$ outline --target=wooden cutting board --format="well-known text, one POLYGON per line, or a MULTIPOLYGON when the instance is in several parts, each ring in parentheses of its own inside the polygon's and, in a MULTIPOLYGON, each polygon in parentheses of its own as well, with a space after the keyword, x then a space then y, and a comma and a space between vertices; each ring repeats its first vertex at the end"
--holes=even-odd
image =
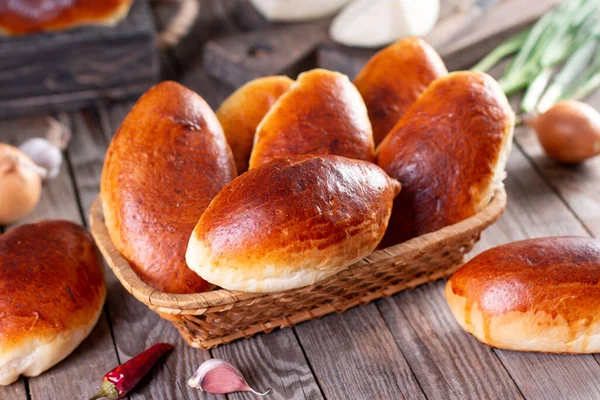
MULTIPOLYGON (((326 20, 297 24, 270 24, 264 21, 260 21, 245 0, 239 0, 239 15, 252 15, 250 29, 254 26, 260 29, 229 36, 208 42, 204 51, 204 67, 210 75, 234 87, 238 87, 250 80, 263 76, 282 74, 294 77, 302 70, 317 66, 345 73, 352 78, 378 49, 365 49, 348 47, 333 43, 329 38, 328 31, 331 20, 326 20)), ((503 40, 538 19, 542 15, 561 0, 499 0, 494 5, 461 35, 446 44, 436 47, 451 70, 469 67, 503 40)), ((460 21, 460 15, 464 14, 468 8, 473 6, 474 0, 441 0, 440 17, 432 35, 436 35, 436 30, 448 28, 448 21, 460 21)))
POLYGON ((151 12, 146 0, 137 0, 133 5, 126 19, 114 27, 87 26, 64 31, 11 37, 0 37, 0 118, 36 112, 51 112, 83 107, 105 99, 115 100, 139 96, 159 79, 159 60, 154 40, 155 34, 151 12))

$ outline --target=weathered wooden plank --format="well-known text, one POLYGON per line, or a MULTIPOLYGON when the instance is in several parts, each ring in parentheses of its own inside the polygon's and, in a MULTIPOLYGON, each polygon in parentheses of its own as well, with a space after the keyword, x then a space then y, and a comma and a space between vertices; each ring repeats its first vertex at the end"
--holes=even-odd
POLYGON ((482 345, 471 336, 464 333, 457 325, 445 304, 443 293, 444 281, 425 285, 415 289, 402 292, 393 297, 376 302, 384 318, 423 390, 428 398, 461 399, 496 398, 521 398, 519 390, 491 348, 482 345))
POLYGON ((26 378, 20 378, 18 381, 8 386, 0 386, 0 399, 21 400, 28 400, 27 392, 26 387, 26 378))
POLYGON ((233 0, 230 13, 237 26, 239 26, 242 31, 251 31, 270 27, 272 23, 262 16, 258 10, 253 6, 249 0, 233 0))
POLYGON ((187 72, 182 76, 181 83, 190 89, 201 95, 202 97, 211 107, 215 111, 219 108, 220 104, 234 91, 231 87, 209 76, 207 72, 202 67, 200 61, 192 64, 187 72))
POLYGON ((328 37, 329 20, 294 24, 286 24, 263 30, 255 31, 238 35, 231 35, 206 42, 204 53, 204 67, 210 75, 234 87, 238 87, 251 80, 259 77, 271 75, 287 75, 293 77, 305 70, 313 68, 315 64, 316 46, 328 37))
POLYGON ((388 327, 374 304, 351 309, 342 314, 329 315, 320 320, 305 322, 295 327, 296 331, 321 388, 327 399, 361 399, 380 398, 384 399, 425 398, 420 387, 388 327))
MULTIPOLYGON (((173 344, 176 348, 165 358, 164 363, 156 368, 132 394, 131 398, 136 400, 147 399, 175 400, 184 399, 196 399, 200 396, 196 391, 187 385, 187 381, 202 362, 210 358, 210 354, 206 351, 191 348, 187 345, 173 326, 134 298, 121 287, 119 282, 113 277, 110 284, 108 303, 113 330, 121 362, 125 362, 147 348, 158 342, 165 342, 173 344)), ((218 396, 206 395, 206 399, 224 399, 224 396, 218 396)))
MULTIPOLYGON (((272 388, 272 393, 269 397, 280 399, 323 399, 322 395, 308 364, 302 353, 294 333, 290 328, 265 335, 258 335, 248 340, 237 341, 227 345, 219 347, 211 351, 214 357, 229 360, 239 367, 251 386, 257 390, 263 391, 268 388, 272 388)), ((230 400, 240 400, 249 398, 249 395, 236 393, 228 396, 230 400)))
MULTIPOLYGON (((31 399, 79 398, 84 394, 90 396, 98 390, 101 376, 117 364, 117 358, 106 317, 103 312, 98 323, 86 340, 67 358, 40 376, 28 379, 31 399)), ((48 182, 44 187, 40 203, 33 213, 17 223, 21 224, 47 218, 58 218, 67 219, 78 223, 82 222, 75 193, 67 165, 65 162, 57 179, 48 182)), ((0 130, 9 143, 18 144, 30 137, 43 137, 47 126, 44 117, 15 120, 0 121, 0 130)))
POLYGON ((57 32, 11 37, 0 37, 0 54, 11 56, 0 57, 0 117, 43 111, 47 112, 89 104, 100 99, 139 95, 159 78, 157 51, 154 42, 154 30, 150 11, 145 0, 139 0, 134 3, 127 18, 115 27, 97 27, 91 26, 57 32))

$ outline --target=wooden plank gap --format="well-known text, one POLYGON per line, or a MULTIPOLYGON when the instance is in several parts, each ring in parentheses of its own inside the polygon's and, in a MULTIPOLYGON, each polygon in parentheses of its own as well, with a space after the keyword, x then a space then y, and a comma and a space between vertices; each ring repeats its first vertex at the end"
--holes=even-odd
POLYGON ((25 393, 27 400, 32 400, 32 397, 29 384, 29 378, 27 377, 22 377, 23 381, 23 384, 25 389, 25 393))
MULTIPOLYGON (((314 368, 309 359, 307 356, 306 351, 303 346, 300 340, 297 332, 295 327, 293 327, 292 330, 297 341, 301 351, 306 361, 311 373, 315 379, 316 384, 322 397, 326 398, 322 387, 318 379, 316 379, 316 374, 314 368)), ((303 392, 306 397, 306 393, 303 392)))
MULTIPOLYGON (((426 398, 428 397, 426 392, 423 387, 422 383, 420 381, 417 377, 417 375, 414 370, 410 363, 409 363, 405 353, 402 351, 402 347, 399 344, 394 338, 394 341, 398 350, 401 355, 405 360, 414 379, 426 398)), ((376 310, 387 329, 392 333, 392 337, 394 336, 392 328, 388 323, 383 314, 379 306, 377 301, 374 302, 376 310)), ((403 388, 399 388, 400 390, 403 388)), ((406 289, 409 290, 411 289, 406 289)))
MULTIPOLYGON (((67 148, 64 153, 70 177, 72 184, 75 189, 75 196, 83 225, 88 229, 89 229, 88 219, 84 211, 84 206, 83 206, 76 175, 71 157, 67 148)), ((122 363, 120 355, 117 346, 113 326, 107 300, 103 306, 104 314, 105 312, 113 346, 119 365, 122 363)), ((61 114, 60 122, 64 124, 70 129, 72 134, 76 134, 77 129, 74 127, 73 118, 73 114, 69 115, 61 114)))
MULTIPOLYGON (((74 193, 75 198, 83 226, 89 229, 87 219, 82 207, 80 195, 77 189, 77 185, 76 178, 74 173, 73 166, 70 160, 69 152, 68 148, 63 151, 64 164, 66 164, 69 177, 73 188, 75 188, 74 193)), ((61 124, 63 124, 68 130, 72 128, 71 122, 69 117, 63 115, 60 119, 61 124)))
MULTIPOLYGON (((445 376, 436 364, 434 365, 440 376, 442 376, 444 382, 449 391, 458 399, 459 397, 450 384, 447 380, 445 376)), ((380 301, 376 301, 375 303, 379 312, 381 316, 392 333, 394 333, 393 327, 389 324, 381 308, 380 301)), ((409 366, 421 388, 427 397, 427 393, 424 389, 418 377, 415 373, 407 356, 403 353, 404 358, 406 359, 409 366)), ((420 330, 416 327, 412 324, 410 319, 401 307, 398 307, 401 313, 409 323, 412 328, 417 332, 420 330)), ((402 353, 401 345, 396 339, 396 344, 402 353)))

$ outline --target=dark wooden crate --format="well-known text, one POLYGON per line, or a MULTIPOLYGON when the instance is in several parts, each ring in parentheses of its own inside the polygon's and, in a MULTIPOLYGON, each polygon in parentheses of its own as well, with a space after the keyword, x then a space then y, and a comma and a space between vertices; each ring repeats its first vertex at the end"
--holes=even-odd
POLYGON ((136 0, 127 18, 115 27, 88 26, 60 32, 11 37, 0 37, 0 118, 36 112, 59 111, 90 105, 100 100, 117 100, 138 96, 159 79, 160 71, 152 15, 146 0, 136 0))

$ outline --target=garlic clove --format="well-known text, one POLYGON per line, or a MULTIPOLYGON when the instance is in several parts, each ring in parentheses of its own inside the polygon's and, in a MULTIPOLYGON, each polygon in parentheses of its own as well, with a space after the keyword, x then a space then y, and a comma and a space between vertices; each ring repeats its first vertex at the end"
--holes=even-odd
POLYGON ((380 47, 391 43, 403 37, 427 35, 433 28, 438 19, 440 4, 440 0, 355 0, 342 11, 333 21, 330 28, 330 35, 334 41, 346 45, 360 47, 380 47))
POLYGON ((47 140, 42 138, 33 138, 25 141, 19 148, 23 153, 28 155, 31 160, 38 166, 46 170, 46 174, 42 177, 45 179, 54 179, 59 173, 63 160, 63 156, 61 150, 47 140))
POLYGON ((333 15, 346 4, 350 0, 249 0, 252 4, 259 12, 265 18, 270 21, 287 22, 296 22, 301 21, 314 20, 328 17, 333 15))
POLYGON ((234 392, 243 391, 251 392, 260 396, 264 396, 270 393, 271 389, 269 389, 263 393, 258 392, 250 387, 238 369, 228 362, 221 359, 210 359, 201 364, 195 373, 188 381, 188 385, 202 391, 215 394, 226 394, 234 392))

